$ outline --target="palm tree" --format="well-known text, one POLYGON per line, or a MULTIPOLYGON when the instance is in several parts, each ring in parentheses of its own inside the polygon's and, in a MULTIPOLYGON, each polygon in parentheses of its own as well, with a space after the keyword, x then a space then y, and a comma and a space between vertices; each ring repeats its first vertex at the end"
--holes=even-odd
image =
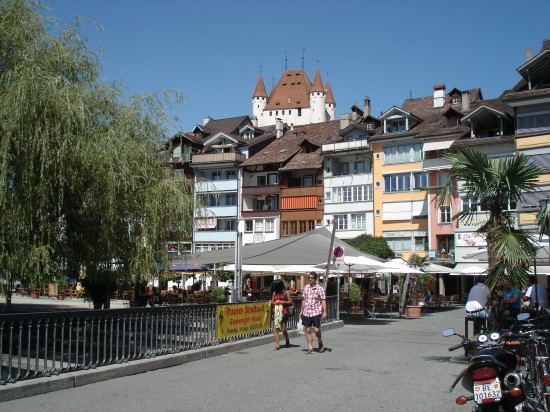
POLYGON ((543 170, 529 160, 523 153, 513 157, 490 158, 485 154, 469 148, 461 148, 456 152, 448 153, 442 156, 451 162, 451 167, 449 183, 437 188, 435 200, 438 207, 448 205, 455 188, 462 193, 465 203, 469 202, 473 207, 466 208, 454 215, 453 219, 466 223, 477 215, 477 206, 488 213, 488 219, 476 232, 485 234, 487 244, 489 273, 487 284, 492 290, 501 276, 507 276, 515 287, 520 287, 527 281, 529 265, 536 253, 535 239, 532 234, 516 227, 515 214, 509 211, 508 205, 514 205, 522 201, 525 195, 536 191, 538 178, 543 170))

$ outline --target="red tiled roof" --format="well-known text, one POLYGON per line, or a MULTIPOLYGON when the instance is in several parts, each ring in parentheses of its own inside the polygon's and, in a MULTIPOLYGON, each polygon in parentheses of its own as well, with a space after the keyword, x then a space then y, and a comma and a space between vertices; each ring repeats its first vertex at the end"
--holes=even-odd
POLYGON ((265 110, 270 110, 293 109, 310 107, 309 95, 311 87, 311 83, 304 70, 287 70, 283 75, 275 87, 271 92, 268 98, 268 102, 266 106, 265 110))

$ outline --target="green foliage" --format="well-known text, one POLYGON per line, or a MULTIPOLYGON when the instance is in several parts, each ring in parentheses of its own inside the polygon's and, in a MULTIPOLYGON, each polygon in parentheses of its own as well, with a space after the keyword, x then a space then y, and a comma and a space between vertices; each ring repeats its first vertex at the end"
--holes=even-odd
POLYGON ((395 254, 388 245, 386 240, 382 237, 376 237, 367 234, 363 234, 351 239, 346 240, 345 242, 359 250, 384 259, 391 259, 395 257, 395 254))
MULTIPOLYGON (((411 274, 405 277, 401 277, 398 281, 398 284, 401 290, 404 290, 405 284, 408 279, 409 283, 407 287, 407 294, 405 301, 407 305, 418 305, 419 302, 423 302, 425 296, 428 292, 428 284, 436 280, 436 279, 433 275, 423 272, 425 273, 411 274)), ((429 258, 426 256, 421 256, 414 254, 412 254, 407 261, 408 265, 418 270, 423 271, 425 266, 429 264, 429 258)))
POLYGON ((207 301, 213 303, 224 303, 226 298, 225 295, 225 291, 223 287, 214 287, 206 296, 207 301))
MULTIPOLYGON (((437 206, 448 205, 454 194, 456 181, 461 181, 461 196, 472 204, 479 205, 489 212, 488 220, 476 232, 486 234, 488 252, 489 274, 487 282, 492 288, 505 273, 515 287, 520 287, 526 283, 530 263, 535 255, 534 238, 527 231, 515 229, 515 215, 507 210, 506 203, 520 204, 524 197, 538 190, 538 179, 542 169, 530 161, 528 156, 521 154, 511 157, 490 158, 485 154, 473 149, 463 148, 455 152, 449 152, 444 157, 451 162, 450 180, 446 186, 426 189, 437 189, 435 200, 437 206)), ((461 209, 453 218, 466 224, 476 218, 477 207, 461 209)))
POLYGON ((65 280, 59 280, 56 282, 58 286, 58 291, 59 293, 63 293, 67 290, 68 284, 65 280))
POLYGON ((67 276, 77 279, 82 270, 86 277, 86 291, 94 302, 103 302, 117 284, 111 278, 137 281, 154 276, 158 264, 167 264, 166 240, 181 241, 191 234, 194 206, 192 194, 193 184, 160 162, 159 150, 166 138, 166 125, 170 120, 165 113, 165 106, 183 101, 179 92, 152 93, 124 99, 122 85, 99 82, 102 69, 98 56, 88 48, 76 25, 61 29, 55 26, 55 20, 43 16, 41 3, 33 0, 0 0, 0 123, 0 271, 9 279, 26 279, 32 285, 48 282, 63 262, 67 276))
POLYGON ((341 286, 341 290, 343 292, 348 292, 348 296, 350 300, 351 301, 355 302, 357 301, 361 301, 362 299, 361 289, 359 285, 355 283, 352 283, 341 286))

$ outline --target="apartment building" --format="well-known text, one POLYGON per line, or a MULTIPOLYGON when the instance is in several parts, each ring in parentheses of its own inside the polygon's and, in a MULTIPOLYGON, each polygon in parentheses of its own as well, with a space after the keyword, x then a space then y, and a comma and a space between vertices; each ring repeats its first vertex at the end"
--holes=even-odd
POLYGON ((336 235, 342 239, 353 238, 362 234, 374 235, 373 216, 373 159, 370 139, 380 125, 380 121, 371 115, 370 100, 367 96, 364 101, 364 111, 355 105, 351 107, 351 113, 341 116, 339 136, 342 140, 323 144, 322 151, 325 160, 324 175, 324 217, 325 225, 330 225, 332 221, 336 221, 336 235))
POLYGON ((194 131, 196 138, 202 141, 203 149, 191 156, 191 166, 194 170, 195 189, 195 196, 205 208, 197 208, 195 212, 195 229, 193 235, 193 252, 207 251, 234 247, 237 239, 241 193, 241 170, 240 166, 247 158, 263 148, 275 137, 274 131, 270 129, 266 130, 254 127, 248 115, 220 120, 206 119, 202 127, 197 126, 194 131))
POLYGON ((503 94, 503 101, 508 105, 513 108, 515 117, 515 143, 517 152, 525 154, 544 171, 540 178, 540 191, 527 197, 523 203, 518 206, 520 227, 536 231, 535 216, 540 207, 541 200, 550 198, 550 40, 544 40, 540 50, 535 56, 529 49, 526 55, 526 60, 517 70, 521 78, 515 86, 503 94))

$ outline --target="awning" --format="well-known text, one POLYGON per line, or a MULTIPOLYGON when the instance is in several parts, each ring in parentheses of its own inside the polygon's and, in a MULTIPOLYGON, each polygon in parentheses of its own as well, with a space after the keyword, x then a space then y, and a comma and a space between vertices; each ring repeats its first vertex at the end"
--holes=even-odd
POLYGON ((423 152, 449 149, 454 141, 459 137, 456 136, 450 136, 452 137, 447 137, 432 139, 424 141, 423 152))
POLYGON ((458 263, 449 275, 458 276, 462 275, 467 276, 487 276, 487 264, 479 263, 475 264, 467 263, 458 263))

